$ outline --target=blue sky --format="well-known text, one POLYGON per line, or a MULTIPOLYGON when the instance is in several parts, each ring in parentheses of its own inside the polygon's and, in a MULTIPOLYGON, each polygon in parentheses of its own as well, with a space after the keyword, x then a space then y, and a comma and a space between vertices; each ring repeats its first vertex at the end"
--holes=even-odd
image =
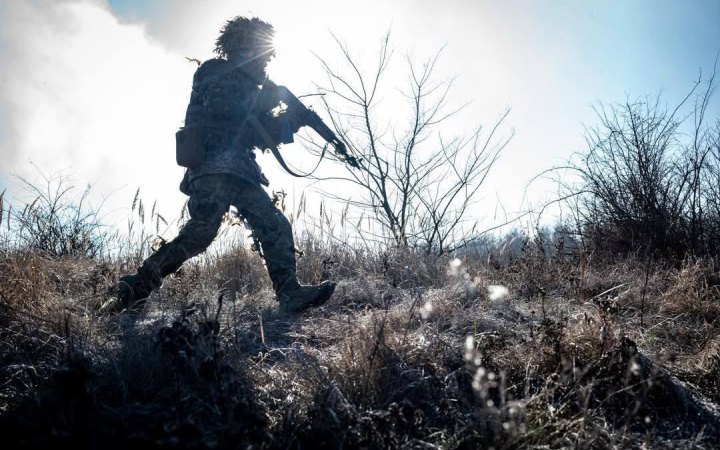
MULTIPOLYGON (((459 133, 481 123, 488 124, 507 107, 513 108, 508 122, 517 133, 487 183, 485 211, 490 211, 497 197, 508 211, 521 211, 525 184, 538 172, 561 162, 584 148, 583 127, 595 124, 592 107, 660 93, 670 105, 682 99, 702 71, 709 74, 720 48, 720 1, 549 1, 516 0, 496 1, 450 0, 446 1, 374 0, 362 1, 217 0, 204 2, 185 0, 28 0, 24 2, 0 0, 0 55, 7 64, 0 81, 0 155, 6 162, 0 170, 0 185, 11 184, 12 174, 32 174, 31 161, 48 172, 67 168, 81 181, 98 184, 105 193, 120 191, 121 204, 140 186, 173 212, 185 198, 176 191, 181 170, 173 165, 172 140, 174 132, 181 124, 193 69, 183 57, 210 58, 213 42, 223 21, 237 14, 256 15, 274 24, 289 45, 277 56, 275 78, 297 92, 310 92, 321 74, 314 52, 332 61, 338 54, 328 33, 333 32, 361 57, 372 55, 383 32, 392 27, 393 45, 399 63, 406 52, 420 61, 445 46, 437 74, 441 78, 457 77, 452 102, 473 101, 449 128, 459 133), (146 158, 142 168, 127 163, 134 158, 146 158)), ((301 183, 283 176, 272 160, 262 162, 275 187, 303 191, 301 183)), ((539 183, 530 190, 535 204, 553 195, 553 184, 539 183)), ((404 79, 400 74, 393 82, 401 86, 404 79)), ((719 116, 716 99, 713 118, 719 116)))

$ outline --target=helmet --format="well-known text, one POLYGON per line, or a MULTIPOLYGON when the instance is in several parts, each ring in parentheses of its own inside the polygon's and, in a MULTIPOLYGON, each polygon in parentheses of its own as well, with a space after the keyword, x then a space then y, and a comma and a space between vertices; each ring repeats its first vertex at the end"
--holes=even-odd
POLYGON ((274 29, 272 25, 257 18, 248 18, 241 16, 236 16, 226 22, 220 31, 220 35, 216 41, 214 52, 222 57, 226 57, 230 54, 236 51, 246 49, 259 49, 261 54, 266 56, 268 60, 275 55, 273 44, 274 29))

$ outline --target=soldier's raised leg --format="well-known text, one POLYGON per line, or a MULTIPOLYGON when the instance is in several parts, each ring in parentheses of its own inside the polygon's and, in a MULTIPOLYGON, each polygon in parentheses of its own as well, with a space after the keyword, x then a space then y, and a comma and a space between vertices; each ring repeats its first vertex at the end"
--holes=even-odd
POLYGON ((137 311, 143 308, 148 296, 161 285, 164 277, 178 270, 185 261, 205 250, 212 242, 216 236, 224 214, 237 194, 237 179, 228 175, 208 175, 194 180, 190 186, 190 198, 188 204, 189 219, 180 231, 177 237, 161 246, 156 252, 144 261, 135 274, 122 277, 119 282, 117 300, 111 309, 118 310, 127 309, 137 311))

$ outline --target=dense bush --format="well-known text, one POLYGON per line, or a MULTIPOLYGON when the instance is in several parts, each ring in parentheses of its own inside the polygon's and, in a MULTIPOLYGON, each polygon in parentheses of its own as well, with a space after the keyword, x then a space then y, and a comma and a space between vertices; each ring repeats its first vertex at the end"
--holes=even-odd
POLYGON ((672 109, 663 104, 660 97, 629 101, 623 104, 597 108, 598 125, 587 130, 586 137, 588 148, 573 161, 572 168, 579 176, 580 182, 569 188, 575 196, 571 209, 575 212, 579 231, 584 237, 587 245, 596 251, 611 254, 637 252, 680 260, 688 253, 696 255, 717 255, 720 250, 720 242, 717 237, 720 230, 720 120, 707 117, 716 85, 713 74, 707 81, 699 82, 685 100, 672 109))

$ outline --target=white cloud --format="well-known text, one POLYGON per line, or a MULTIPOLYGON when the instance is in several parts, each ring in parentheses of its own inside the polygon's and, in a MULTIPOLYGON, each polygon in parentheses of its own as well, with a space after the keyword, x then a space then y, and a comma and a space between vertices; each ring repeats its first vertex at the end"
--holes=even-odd
MULTIPOLYGON (((140 185, 150 201, 157 199, 176 216, 174 206, 184 199, 176 190, 181 171, 173 162, 173 134, 182 121, 194 66, 182 57, 209 58, 221 23, 237 14, 256 15, 273 24, 289 48, 278 56, 271 75, 300 94, 313 92, 313 81, 323 82, 313 51, 335 64, 339 53, 328 31, 332 31, 354 51, 371 62, 380 36, 391 24, 396 57, 402 59, 407 49, 419 61, 447 43, 438 74, 443 79, 459 74, 452 101, 474 100, 454 128, 443 128, 447 135, 473 128, 476 123, 491 124, 506 105, 514 106, 508 125, 515 125, 517 135, 488 178, 482 205, 475 210, 481 220, 494 210, 495 190, 511 213, 519 206, 527 179, 561 160, 573 150, 583 150, 582 123, 595 123, 590 105, 597 100, 622 101, 627 93, 657 92, 661 87, 684 95, 698 65, 714 60, 717 49, 708 44, 718 34, 705 7, 688 8, 681 21, 673 8, 659 8, 660 18, 640 14, 651 1, 636 5, 631 15, 624 8, 591 3, 551 6, 522 1, 505 3, 453 1, 441 6, 436 2, 415 0, 350 2, 341 9, 331 0, 304 2, 280 0, 215 0, 208 2, 165 0, 126 3, 129 13, 119 21, 111 12, 106 0, 0 0, 0 137, 0 191, 10 172, 28 173, 30 158, 47 172, 68 167, 79 179, 100 183, 106 192, 125 185, 127 195, 115 194, 124 203, 140 185), (673 54, 655 55, 656 37, 678 35, 689 39, 673 41, 673 54), (620 27, 614 25, 618 16, 624 18, 620 27), (657 70, 668 65, 673 71, 657 70)), ((274 188, 297 186, 299 193, 306 184, 283 175, 275 162, 258 157, 274 188)), ((554 184, 540 179, 527 194, 537 203, 555 191, 554 184)), ((288 149, 289 160, 307 170, 315 165, 301 150, 288 149)), ((405 77, 388 82, 389 91, 405 82, 405 77)))
POLYGON ((96 184, 97 195, 106 195, 123 186, 127 187, 110 197, 110 207, 128 206, 136 188, 140 187, 147 201, 161 199, 174 209, 183 199, 176 189, 183 171, 174 164, 174 133, 182 123, 195 66, 149 39, 142 25, 120 23, 103 2, 92 0, 65 1, 33 0, 3 5, 0 10, 0 50, 4 68, 0 84, 0 116, 5 121, 0 142, 1 174, 12 190, 12 173, 32 178, 34 173, 29 160, 48 175, 64 168, 78 182, 96 184))

